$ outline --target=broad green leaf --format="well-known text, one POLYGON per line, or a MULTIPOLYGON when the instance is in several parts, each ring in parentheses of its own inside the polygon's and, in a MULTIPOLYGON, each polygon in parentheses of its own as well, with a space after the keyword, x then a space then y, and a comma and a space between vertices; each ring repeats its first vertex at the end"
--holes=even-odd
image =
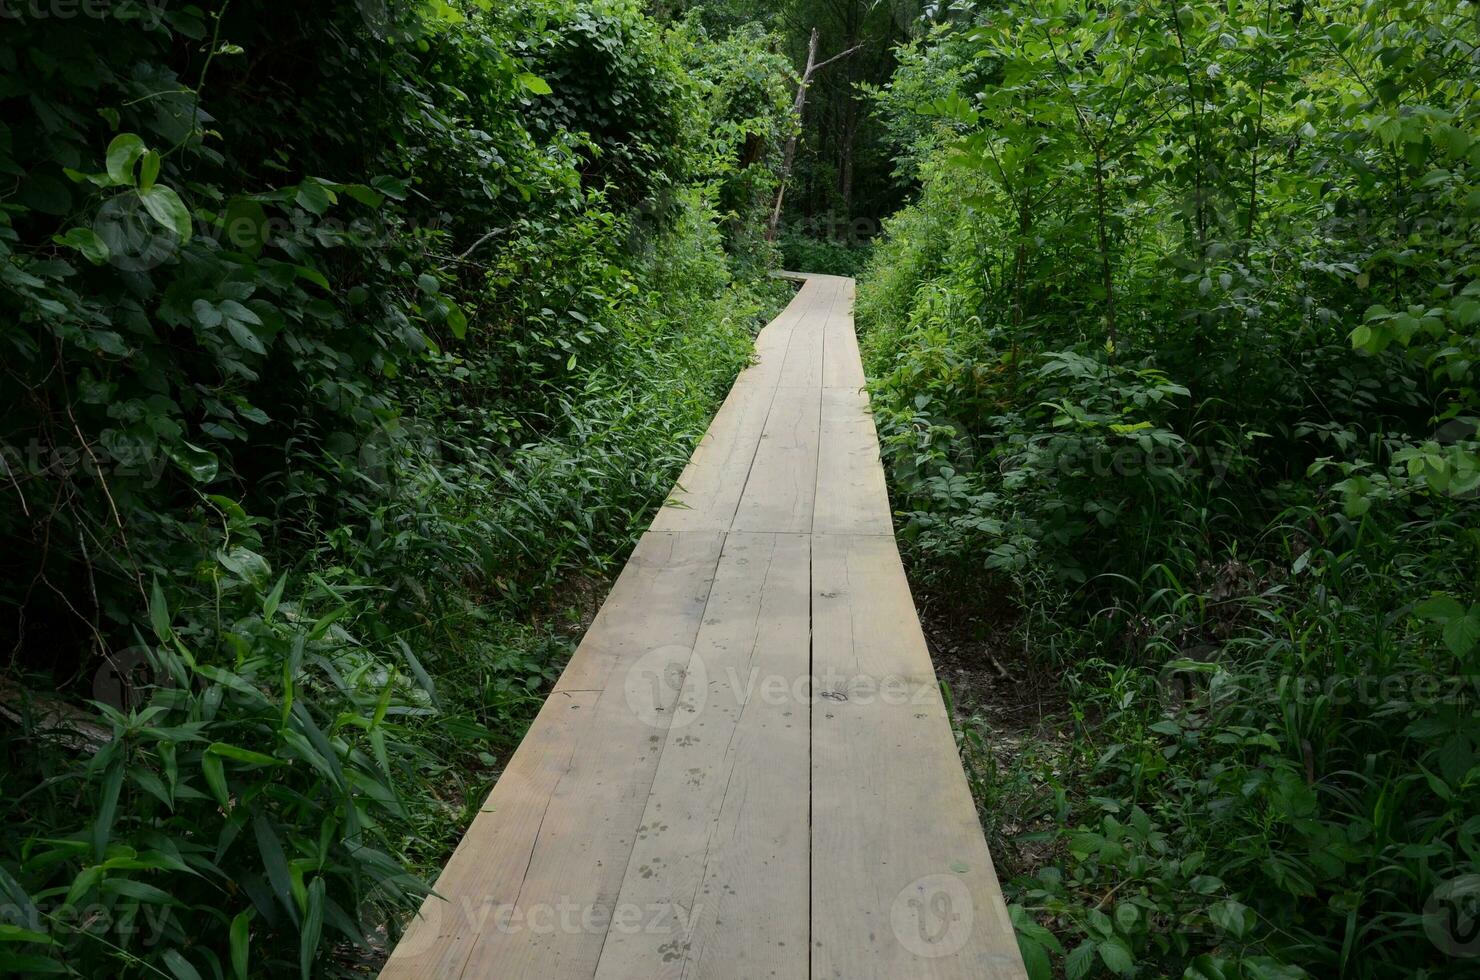
POLYGON ((167 642, 172 634, 170 611, 159 582, 156 578, 152 583, 149 610, 151 624, 158 639, 162 642, 167 642))
POLYGON ((169 455, 191 478, 200 483, 212 483, 219 473, 219 463, 217 457, 211 452, 187 441, 182 441, 177 445, 169 448, 169 455))
POLYGON ((12 942, 17 943, 37 943, 47 945, 52 945, 56 942, 47 934, 31 930, 9 923, 0 922, 0 943, 12 942))
POLYGON ((143 141, 138 135, 131 133, 120 133, 110 143, 106 152, 106 170, 113 184, 131 186, 135 184, 134 168, 136 163, 146 153, 146 147, 143 141))
POLYGON ((323 182, 310 178, 299 184, 295 196, 295 201, 299 206, 316 215, 323 215, 331 205, 337 202, 337 196, 323 182))
POLYGON ((166 949, 162 955, 163 960, 170 970, 178 980, 203 980, 199 973, 180 952, 174 949, 166 949))
POLYGON ((1051 962, 1047 950, 1035 940, 1018 932, 1017 939, 1018 945, 1029 980, 1052 980, 1053 974, 1051 962))
POLYGON ((126 757, 121 753, 113 757, 107 768, 102 783, 102 790, 93 829, 93 842, 95 859, 102 860, 111 840, 113 823, 116 817, 119 797, 126 769, 126 757))
POLYGON ((254 834, 268 879, 281 904, 288 912, 296 925, 300 920, 299 910, 293 899, 292 876, 282 845, 274 828, 263 813, 256 811, 253 815, 254 834))
POLYGON ((228 551, 217 551, 217 558, 220 563, 240 579, 259 590, 265 588, 271 577, 271 569, 265 558, 248 548, 239 546, 228 551))
POLYGON ((517 81, 528 91, 537 95, 551 95, 553 90, 546 80, 536 75, 526 72, 519 75, 517 81))
POLYGON ((181 242, 188 242, 192 236, 191 215, 176 191, 157 183, 146 191, 140 190, 139 196, 149 214, 159 223, 174 232, 181 242))
POLYGON ((284 572, 278 579, 273 588, 265 598, 263 604, 263 618, 264 622, 270 623, 280 603, 286 584, 288 573, 284 572))
POLYGON ((210 329, 221 325, 224 319, 222 311, 205 299, 196 299, 192 305, 192 311, 198 323, 203 327, 210 329))
POLYGON ((54 236, 53 240, 56 244, 63 245, 77 250, 90 262, 95 265, 101 265, 107 262, 111 253, 105 241, 90 228, 72 228, 63 235, 54 236))
POLYGON ((1451 653, 1458 657, 1463 657, 1470 653, 1480 642, 1480 607, 1473 607, 1467 614, 1450 619, 1444 626, 1443 635, 1444 641, 1451 653))
POLYGON ((1128 946, 1118 937, 1113 937, 1099 942, 1096 948, 1102 962, 1111 972, 1122 975, 1129 975, 1134 967, 1134 958, 1128 946))
POLYGON ((1096 952, 1096 944, 1091 940, 1085 940, 1069 953, 1064 962, 1065 977, 1069 980, 1081 980, 1088 975, 1093 965, 1096 952))
POLYGON ((1230 899, 1211 906, 1207 912, 1212 921, 1220 928, 1235 938, 1244 939, 1254 924, 1254 913, 1240 902, 1230 899))
POLYGON ((467 330, 467 320, 466 316, 458 304, 449 300, 446 304, 447 322, 454 336, 460 340, 465 338, 467 330))

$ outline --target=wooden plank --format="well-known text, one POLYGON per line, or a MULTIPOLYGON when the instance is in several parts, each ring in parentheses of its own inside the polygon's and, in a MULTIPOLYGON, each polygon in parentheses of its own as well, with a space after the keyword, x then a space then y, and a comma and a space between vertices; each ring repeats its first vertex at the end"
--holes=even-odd
POLYGON ((813 583, 814 671, 819 696, 812 710, 812 976, 820 980, 899 977, 1021 980, 1025 974, 894 542, 888 535, 814 535, 813 583))
POLYGON ((755 345, 755 362, 740 373, 735 385, 762 385, 774 387, 778 382, 796 326, 816 316, 818 303, 824 299, 818 288, 809 283, 804 283, 783 311, 757 334, 755 345))
POLYGON ((738 977, 806 978, 809 742, 808 717, 810 542, 806 536, 736 533, 728 538, 658 771, 617 903, 641 928, 614 928, 609 933, 596 974, 597 980, 684 978, 726 980, 738 977))
POLYGON ((846 388, 826 388, 822 391, 818 473, 813 528, 816 533, 851 533, 893 535, 892 519, 878 442, 866 394, 859 390, 846 388))
POLYGON ((823 374, 825 331, 826 324, 839 299, 839 289, 835 283, 810 281, 802 288, 809 301, 807 312, 793 327, 778 382, 781 386, 800 387, 821 387, 823 374))
MULTIPOLYGON (((724 536, 715 532, 648 533, 640 541, 587 634, 454 855, 381 975, 390 978, 461 976, 466 962, 530 952, 529 941, 544 938, 526 920, 528 916, 563 915, 561 902, 548 900, 540 877, 530 883, 530 874, 549 865, 551 851, 563 847, 561 832, 582 819, 569 811, 584 811, 586 796, 626 800, 633 819, 623 832, 620 811, 612 824, 592 828, 585 852, 616 867, 613 893, 657 762, 654 747, 633 730, 622 740, 623 723, 631 730, 636 719, 626 702, 624 681, 639 661, 654 671, 684 659, 698 631, 724 536), (648 755, 634 756, 632 746, 648 747, 648 755), (593 772, 586 760, 603 763, 607 768, 593 772), (616 676, 615 689, 601 693, 616 676)), ((599 915, 600 888, 585 905, 599 915)))
POLYGON ((427 897, 379 975, 384 980, 419 980, 430 977, 458 977, 480 933, 495 927, 499 909, 515 902, 554 788, 569 767, 584 727, 589 724, 597 696, 594 692, 572 692, 550 696, 436 882, 434 894, 427 897))
POLYGON ((732 528, 747 531, 806 532, 811 531, 816 485, 821 399, 821 387, 783 387, 777 389, 749 475, 736 475, 746 482, 732 528))
POLYGON ((840 295, 831 310, 825 328, 823 386, 859 390, 866 384, 855 328, 853 309, 855 288, 852 280, 847 280, 840 288, 840 295))
POLYGON ((614 671, 655 648, 671 645, 688 647, 696 636, 723 542, 723 534, 715 531, 650 531, 642 537, 582 641, 554 687, 554 691, 605 690, 614 671))
MULTIPOLYGON (((616 912, 615 901, 640 825, 658 763, 661 736, 629 703, 620 684, 599 693, 591 722, 582 733, 568 768, 553 791, 514 901, 500 905, 493 927, 483 929, 474 942, 461 976, 470 978, 497 977, 589 978, 593 976, 606 933, 616 912)), ((680 668, 685 661, 676 650, 666 662, 648 661, 647 666, 660 677, 680 668)), ((656 703, 657 714, 671 713, 673 701, 656 703)))
POLYGON ((776 391, 775 387, 757 384, 736 384, 731 391, 680 477, 677 485, 659 512, 652 526, 657 531, 692 529, 728 530, 733 519, 745 484, 743 475, 749 472, 776 391))

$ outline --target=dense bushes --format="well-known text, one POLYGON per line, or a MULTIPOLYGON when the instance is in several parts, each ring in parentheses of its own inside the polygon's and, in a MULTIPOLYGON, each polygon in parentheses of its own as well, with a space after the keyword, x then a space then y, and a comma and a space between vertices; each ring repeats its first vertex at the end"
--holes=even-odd
POLYGON ((901 54, 894 83, 875 96, 899 146, 901 172, 922 179, 919 200, 891 221, 860 286, 859 315, 893 490, 917 576, 1008 592, 1019 611, 1012 636, 1033 663, 1058 667, 1070 697, 1072 740, 1011 759, 981 755, 992 743, 964 723, 988 827, 1008 869, 1025 956, 1034 974, 1218 977, 1463 975, 1480 847, 1480 730, 1475 683, 1480 632, 1475 379, 1480 301, 1475 248, 1480 169, 1474 4, 1439 0, 1391 4, 990 4, 901 54), (1035 828, 1026 840, 1003 835, 1012 822, 1035 828))
POLYGON ((0 970, 25 974, 223 976, 309 974, 363 946, 375 956, 420 894, 569 649, 554 613, 559 582, 611 567, 646 522, 739 366, 777 286, 764 282, 770 252, 753 230, 787 120, 787 68, 754 30, 716 39, 686 25, 660 26, 629 2, 247 4, 107 5, 96 18, 24 13, 0 34, 0 327, 6 352, 0 420, 7 502, 0 515, 6 670, 0 797, 8 834, 0 849, 0 970))

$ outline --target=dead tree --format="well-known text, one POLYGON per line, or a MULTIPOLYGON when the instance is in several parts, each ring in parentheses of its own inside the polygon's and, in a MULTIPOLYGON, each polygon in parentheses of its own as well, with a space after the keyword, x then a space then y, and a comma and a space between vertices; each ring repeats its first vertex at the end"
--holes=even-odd
POLYGON ((807 90, 815 73, 830 64, 859 50, 863 45, 855 45, 821 62, 816 61, 819 33, 815 27, 810 34, 806 65, 800 79, 794 103, 795 126, 785 146, 779 182, 773 209, 768 226, 767 237, 773 241, 777 238, 786 187, 793 167, 800 131, 802 115, 805 104, 807 90))

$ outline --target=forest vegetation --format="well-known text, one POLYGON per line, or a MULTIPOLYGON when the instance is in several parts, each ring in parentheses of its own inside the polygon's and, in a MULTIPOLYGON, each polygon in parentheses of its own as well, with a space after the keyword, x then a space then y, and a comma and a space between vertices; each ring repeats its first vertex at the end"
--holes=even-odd
POLYGON ((1003 676, 953 696, 957 739, 1030 976, 1278 980, 1471 976, 1480 950, 1480 11, 1472 0, 786 0, 325 0, 321 3, 0 0, 0 764, 0 974, 192 979, 372 974, 435 879, 752 349, 751 338, 790 295, 774 269, 858 276, 858 326, 899 539, 916 592, 963 627, 966 668, 1003 676), (1037 705, 1030 714, 998 710, 1009 686, 1037 705), (818 70, 798 97, 814 36, 818 70))

